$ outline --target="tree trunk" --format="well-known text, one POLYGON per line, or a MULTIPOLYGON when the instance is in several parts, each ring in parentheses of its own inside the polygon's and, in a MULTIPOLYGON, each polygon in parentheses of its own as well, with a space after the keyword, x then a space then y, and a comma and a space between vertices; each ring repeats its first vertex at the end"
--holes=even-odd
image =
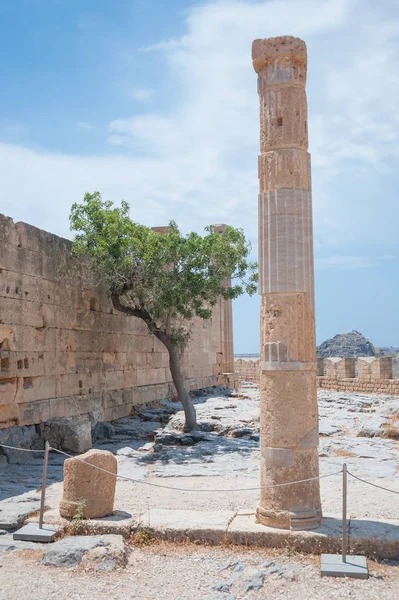
POLYGON ((147 324, 149 331, 155 335, 163 344, 167 349, 169 353, 169 361, 170 369, 173 381, 176 388, 178 399, 182 404, 185 412, 185 431, 190 431, 196 427, 196 412, 189 395, 185 388, 181 367, 181 362, 179 349, 170 339, 168 335, 164 331, 154 328, 155 324, 150 314, 144 309, 128 307, 122 304, 118 294, 111 294, 113 305, 116 309, 126 314, 140 318, 147 324))
POLYGON ((181 367, 180 353, 178 347, 173 344, 166 344, 164 343, 168 350, 169 354, 169 361, 170 369, 173 381, 176 388, 178 399, 182 404, 185 412, 185 431, 190 431, 196 427, 196 412, 190 397, 185 387, 181 367))

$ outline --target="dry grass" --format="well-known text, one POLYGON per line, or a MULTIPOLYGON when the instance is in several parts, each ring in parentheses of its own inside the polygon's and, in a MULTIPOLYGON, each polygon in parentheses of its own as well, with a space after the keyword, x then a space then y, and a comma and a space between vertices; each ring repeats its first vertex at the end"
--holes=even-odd
POLYGON ((382 426, 384 429, 384 437, 395 440, 399 440, 399 413, 395 413, 390 417, 386 421, 382 426))
POLYGON ((354 457, 357 455, 352 452, 339 448, 335 449, 334 450, 336 456, 343 457, 354 457))
POLYGON ((133 545, 141 547, 159 543, 159 540, 155 536, 151 529, 144 528, 139 530, 139 531, 135 533, 129 538, 129 542, 133 545))
POLYGON ((392 426, 388 424, 384 424, 385 431, 384 433, 384 437, 395 440, 399 440, 399 428, 392 426))

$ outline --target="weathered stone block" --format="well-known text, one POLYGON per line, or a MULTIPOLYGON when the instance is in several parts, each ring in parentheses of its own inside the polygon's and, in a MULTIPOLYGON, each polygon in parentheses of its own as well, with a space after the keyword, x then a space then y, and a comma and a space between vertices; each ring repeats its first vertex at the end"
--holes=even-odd
POLYGON ((2 242, 2 248, 3 250, 0 255, 0 268, 10 271, 19 272, 36 277, 42 277, 43 272, 42 267, 43 258, 41 254, 35 253, 23 248, 4 242, 2 242))
POLYGON ((13 404, 8 404, 6 405, 0 405, 0 429, 10 427, 17 425, 19 421, 19 415, 18 406, 13 404))
POLYGON ((327 378, 335 379, 350 378, 355 378, 355 358, 343 358, 333 357, 326 359, 326 374, 327 378))
POLYGON ((12 404, 16 398, 18 381, 16 377, 12 378, 0 378, 0 405, 5 405, 12 404))
POLYGON ((371 380, 392 379, 392 357, 384 357, 380 358, 372 357, 358 357, 358 375, 359 379, 371 381, 371 380))
POLYGON ((64 463, 64 473, 63 494, 60 504, 60 513, 62 517, 72 518, 78 515, 83 519, 105 517, 113 512, 115 493, 116 477, 92 467, 95 466, 117 475, 117 461, 113 454, 107 451, 93 449, 76 458, 67 459, 64 463), (82 460, 90 464, 85 464, 80 461, 82 460))
POLYGON ((85 452, 92 447, 91 428, 91 424, 87 414, 80 417, 75 417, 49 420, 44 425, 44 437, 54 448, 61 449, 67 452, 78 453, 85 452))
MULTIPOLYGON (((35 426, 26 426, 22 427, 13 427, 4 429, 0 429, 0 444, 4 444, 9 446, 13 446, 18 448, 35 449, 43 449, 44 445, 43 439, 35 426)), ((2 454, 7 457, 7 463, 18 464, 31 460, 32 456, 28 453, 6 448, 0 448, 0 455, 2 454)))
POLYGON ((307 121, 308 118, 307 111, 306 93, 304 87, 294 86, 285 86, 279 89, 272 87, 270 89, 262 91, 260 95, 260 122, 261 126, 260 147, 262 153, 281 148, 294 148, 306 151, 308 146, 307 121))
POLYGON ((2 242, 6 242, 13 245, 18 245, 19 241, 18 235, 15 228, 15 225, 12 219, 4 215, 0 214, 0 239, 2 242))

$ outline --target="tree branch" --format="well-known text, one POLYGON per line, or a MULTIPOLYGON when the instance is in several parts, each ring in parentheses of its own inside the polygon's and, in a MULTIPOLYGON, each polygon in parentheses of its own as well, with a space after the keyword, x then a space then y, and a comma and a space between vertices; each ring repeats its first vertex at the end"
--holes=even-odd
POLYGON ((134 316, 144 321, 150 329, 151 333, 161 341, 169 351, 174 345, 168 335, 155 326, 155 322, 150 315, 145 309, 135 308, 129 307, 121 303, 120 298, 118 294, 111 294, 111 298, 114 308, 130 316, 134 316))
POLYGON ((118 294, 111 294, 111 299, 114 307, 119 311, 129 315, 137 317, 145 321, 147 325, 151 325, 153 322, 153 320, 149 314, 145 309, 133 308, 125 305, 121 303, 120 298, 118 294))

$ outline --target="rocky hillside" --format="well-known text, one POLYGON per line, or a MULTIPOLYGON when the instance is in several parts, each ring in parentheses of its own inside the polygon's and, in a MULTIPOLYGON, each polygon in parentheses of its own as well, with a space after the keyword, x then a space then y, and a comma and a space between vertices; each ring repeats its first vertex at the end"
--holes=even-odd
POLYGON ((332 338, 325 341, 319 346, 317 348, 317 356, 325 358, 330 357, 347 357, 370 356, 375 356, 380 354, 379 352, 367 338, 363 336, 360 332, 354 330, 345 334, 338 334, 332 338))

